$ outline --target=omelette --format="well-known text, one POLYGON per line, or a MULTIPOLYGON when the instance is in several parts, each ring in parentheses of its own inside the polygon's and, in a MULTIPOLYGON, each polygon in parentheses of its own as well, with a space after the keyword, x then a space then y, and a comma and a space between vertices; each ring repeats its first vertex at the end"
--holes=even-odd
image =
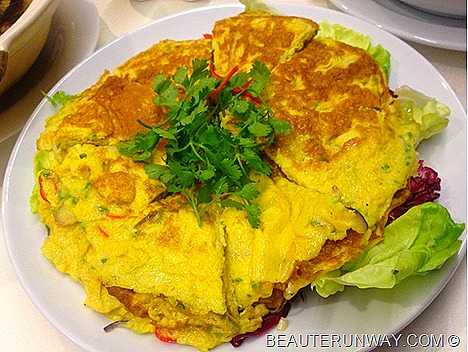
MULTIPOLYGON (((45 129, 38 140, 35 161, 36 185, 32 197, 33 208, 49 231, 41 250, 56 268, 82 284, 86 292, 85 305, 139 333, 153 333, 163 341, 191 345, 204 352, 237 336, 257 331, 267 316, 281 311, 300 290, 324 274, 342 266, 382 239, 389 212, 409 197, 408 180, 418 169, 417 145, 421 126, 404 114, 387 84, 386 75, 372 56, 366 51, 329 38, 315 37, 321 26, 312 20, 296 17, 276 16, 260 11, 247 11, 236 16, 215 22, 211 36, 197 40, 181 41, 164 40, 123 63, 112 72, 106 71, 94 85, 71 99, 54 115, 47 119, 45 129), (203 223, 200 227, 192 209, 187 205, 182 194, 171 192, 167 184, 147 175, 144 163, 119 153, 118 145, 133 138, 145 129, 144 125, 157 125, 166 119, 167 109, 154 104, 153 78, 160 73, 172 76, 180 66, 189 67, 193 59, 209 60, 217 75, 225 77, 235 65, 242 72, 248 72, 256 61, 263 62, 272 74, 262 96, 277 118, 287 121, 293 132, 276 136, 273 144, 265 148, 263 157, 273 170, 268 176, 254 171, 251 176, 260 192, 255 202, 261 211, 259 227, 252 227, 245 212, 213 204, 203 215, 203 223)), ((163 140, 152 151, 151 163, 163 165, 166 155, 163 140)))

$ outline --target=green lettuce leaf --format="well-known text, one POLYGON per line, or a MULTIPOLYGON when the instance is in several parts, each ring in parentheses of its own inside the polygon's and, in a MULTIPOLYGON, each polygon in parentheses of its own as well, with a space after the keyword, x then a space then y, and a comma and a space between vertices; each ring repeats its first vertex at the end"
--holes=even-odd
POLYGON ((264 1, 260 0, 240 0, 238 1, 244 5, 245 5, 246 10, 259 11, 264 11, 270 13, 274 15, 283 15, 283 13, 282 13, 273 7, 267 5, 264 1))
POLYGON ((447 127, 449 121, 447 117, 449 116, 451 112, 449 107, 439 102, 435 99, 427 96, 416 90, 407 86, 403 86, 395 90, 395 94, 397 95, 403 110, 407 114, 421 126, 421 135, 418 143, 423 139, 429 138, 433 135, 440 132, 447 127))
POLYGON ((346 264, 340 269, 330 272, 316 280, 311 285, 321 296, 326 297, 343 290, 345 286, 356 286, 360 288, 391 288, 410 275, 419 274, 425 274, 430 271, 440 268, 446 260, 456 254, 462 243, 459 238, 465 228, 465 224, 456 224, 451 218, 447 209, 436 203, 428 202, 412 208, 385 228, 385 238, 375 246, 367 250, 357 259, 346 264))

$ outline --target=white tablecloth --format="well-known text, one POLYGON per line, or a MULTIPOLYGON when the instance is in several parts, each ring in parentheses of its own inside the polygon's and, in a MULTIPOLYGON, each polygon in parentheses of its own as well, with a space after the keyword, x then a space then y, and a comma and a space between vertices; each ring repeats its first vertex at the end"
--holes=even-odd
MULTIPOLYGON (((82 351, 76 345, 57 330, 43 317, 33 305, 23 290, 9 262, 3 241, 0 240, 0 308, 0 350, 11 352, 39 352, 82 351)), ((444 335, 456 334, 461 338, 461 345, 457 348, 438 348, 426 349, 432 351, 466 351, 467 324, 466 319, 466 258, 446 287, 430 306, 402 332, 405 337, 412 333, 418 336, 425 334, 444 335)), ((134 2, 130 0, 88 0, 97 6, 100 17, 100 32, 97 47, 101 47, 114 39, 155 19, 195 7, 236 1, 214 1, 152 0, 144 2, 134 2)), ((409 43, 418 51, 428 59, 441 73, 452 87, 466 108, 466 53, 451 51, 409 43)), ((14 135, 0 143, 0 181, 2 182, 8 158, 18 135, 14 135)), ((310 4, 331 8, 335 8, 325 0, 290 0, 283 2, 310 4)), ((381 352, 396 349, 383 347, 376 349, 381 352)), ((2 126, 2 117, 0 112, 0 132, 8 126, 2 126)), ((18 106, 18 114, 25 114, 18 106)), ((400 347, 400 351, 406 350, 400 347)), ((416 349, 407 348, 412 351, 416 349)))

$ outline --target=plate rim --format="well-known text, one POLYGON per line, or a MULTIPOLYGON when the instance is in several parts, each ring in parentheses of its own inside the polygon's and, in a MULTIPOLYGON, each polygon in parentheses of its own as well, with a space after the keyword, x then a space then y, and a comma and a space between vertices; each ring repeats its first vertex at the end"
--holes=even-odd
MULTIPOLYGON (((439 48, 460 51, 467 51, 467 45, 466 41, 461 43, 447 39, 443 40, 436 38, 430 38, 425 35, 421 35, 422 32, 427 33, 431 33, 431 30, 420 31, 404 30, 390 24, 385 20, 370 18, 367 12, 362 10, 362 3, 348 0, 329 0, 334 6, 343 12, 366 21, 377 27, 392 33, 405 40, 424 45, 439 48)), ((383 9, 386 13, 404 17, 412 23, 419 24, 424 27, 426 27, 426 22, 410 17, 406 17, 395 12, 388 8, 383 6, 376 1, 362 0, 379 9, 383 9)), ((427 14, 422 11, 412 8, 410 10, 423 16, 441 17, 433 14, 427 14)), ((453 19, 447 18, 448 21, 463 21, 459 19, 453 19)), ((452 29, 453 27, 444 26, 440 25, 439 28, 448 28, 452 29)), ((466 29, 460 29, 460 35, 463 30, 466 38, 466 29)), ((409 5, 401 4, 401 6, 409 7, 409 5)), ((458 28, 453 30, 458 30, 458 28)))

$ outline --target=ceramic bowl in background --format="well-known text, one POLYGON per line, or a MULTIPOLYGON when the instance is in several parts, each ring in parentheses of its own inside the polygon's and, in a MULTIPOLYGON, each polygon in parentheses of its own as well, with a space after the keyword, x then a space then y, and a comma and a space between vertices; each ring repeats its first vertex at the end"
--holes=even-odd
POLYGON ((467 0, 399 0, 402 2, 412 7, 416 8, 420 10, 434 14, 444 16, 455 18, 466 18, 467 12, 467 0))
POLYGON ((13 24, 13 25, 0 36, 0 96, 5 92, 22 77, 36 60, 44 45, 48 35, 53 15, 61 0, 33 0, 26 10, 13 24))

